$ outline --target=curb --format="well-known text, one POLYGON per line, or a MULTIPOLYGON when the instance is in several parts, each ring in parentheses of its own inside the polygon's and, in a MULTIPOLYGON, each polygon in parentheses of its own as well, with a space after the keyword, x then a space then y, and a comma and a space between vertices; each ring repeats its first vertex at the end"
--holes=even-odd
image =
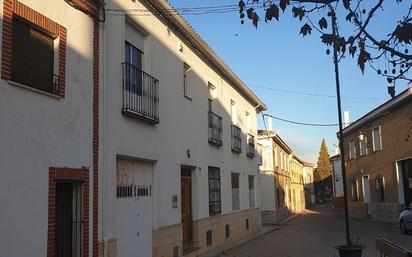
POLYGON ((200 257, 218 257, 222 255, 227 251, 240 246, 266 234, 270 233, 277 230, 278 229, 272 226, 264 226, 259 232, 253 235, 251 235, 241 240, 239 240, 225 247, 212 251, 209 252, 199 256, 200 257))

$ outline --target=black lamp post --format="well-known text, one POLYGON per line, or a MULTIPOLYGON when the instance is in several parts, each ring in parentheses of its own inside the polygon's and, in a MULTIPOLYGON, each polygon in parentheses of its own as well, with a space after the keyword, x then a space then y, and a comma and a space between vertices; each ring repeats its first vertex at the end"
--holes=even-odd
POLYGON ((332 7, 329 5, 331 15, 332 25, 332 32, 334 36, 333 47, 333 58, 335 73, 336 90, 337 98, 338 117, 339 123, 339 145, 341 160, 341 166, 343 185, 344 201, 345 221, 346 241, 346 245, 341 245, 334 247, 338 250, 341 257, 362 257, 362 250, 366 247, 359 245, 353 244, 351 239, 350 232, 349 220, 348 207, 348 202, 346 182, 345 159, 344 143, 343 134, 342 110, 341 105, 340 86, 339 73, 337 41, 336 40, 338 36, 337 32, 336 15, 332 7))

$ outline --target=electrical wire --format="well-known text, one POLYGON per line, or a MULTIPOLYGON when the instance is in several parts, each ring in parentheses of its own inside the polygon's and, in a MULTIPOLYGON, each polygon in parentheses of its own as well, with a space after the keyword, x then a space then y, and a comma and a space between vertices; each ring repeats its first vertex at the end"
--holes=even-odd
MULTIPOLYGON (((336 99, 336 96, 334 95, 321 94, 313 93, 298 91, 282 89, 277 88, 267 87, 252 84, 248 84, 248 86, 258 88, 275 91, 291 94, 301 95, 317 97, 331 98, 336 99)), ((386 98, 374 97, 366 97, 358 96, 360 97, 354 96, 342 96, 341 98, 347 99, 351 99, 364 100, 364 99, 369 100, 383 100, 386 98)))
POLYGON ((340 124, 327 124, 313 123, 309 123, 294 121, 281 118, 268 114, 263 114, 263 116, 265 116, 273 118, 277 120, 293 124, 298 125, 308 126, 319 127, 328 127, 337 126, 340 124))

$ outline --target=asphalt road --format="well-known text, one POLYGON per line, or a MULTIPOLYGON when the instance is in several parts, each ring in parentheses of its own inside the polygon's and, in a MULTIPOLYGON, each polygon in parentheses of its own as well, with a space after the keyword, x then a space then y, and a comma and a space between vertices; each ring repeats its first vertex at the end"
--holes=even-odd
MULTIPOLYGON (((313 210, 307 211, 286 223, 277 227, 277 230, 264 235, 235 248, 225 252, 220 256, 225 257, 334 257, 339 255, 333 246, 345 243, 345 233, 344 220, 343 216, 329 206, 319 206, 313 210)), ((382 237, 400 245, 405 248, 412 250, 412 234, 406 235, 401 234, 398 226, 367 220, 350 220, 352 239, 358 239, 360 243, 366 246, 362 257, 380 257, 379 253, 375 248, 375 238, 382 237)))

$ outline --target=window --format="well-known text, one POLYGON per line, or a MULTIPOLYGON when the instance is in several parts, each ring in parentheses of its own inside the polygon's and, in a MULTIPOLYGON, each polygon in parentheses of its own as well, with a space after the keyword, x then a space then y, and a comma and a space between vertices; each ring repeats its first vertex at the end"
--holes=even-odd
POLYGON ((276 145, 275 148, 274 152, 275 160, 275 166, 278 167, 278 150, 276 145))
POLYGON ((365 135, 363 135, 361 136, 362 140, 359 141, 360 147, 360 156, 363 156, 367 154, 367 137, 366 139, 365 135))
POLYGON ((225 227, 225 237, 226 239, 230 237, 230 228, 229 224, 226 224, 225 227))
POLYGON ((216 215, 221 213, 221 194, 220 173, 220 169, 216 167, 209 167, 208 169, 209 191, 209 215, 212 216, 216 215))
POLYGON ((351 191, 352 201, 357 201, 359 200, 358 189, 358 183, 356 179, 354 177, 351 182, 351 191))
POLYGON ((232 100, 231 101, 231 119, 232 123, 236 125, 237 123, 237 109, 236 102, 232 100))
POLYGON ((191 69, 191 67, 186 63, 184 63, 183 66, 183 90, 184 96, 190 99, 191 99, 191 91, 192 93, 191 85, 192 83, 190 82, 189 73, 191 69))
POLYGON ((239 177, 239 173, 231 173, 231 177, 232 195, 232 209, 233 211, 240 210, 240 194, 239 177))
POLYGON ((385 200, 385 195, 384 178, 382 176, 378 175, 376 179, 376 189, 377 201, 380 202, 384 202, 385 200))
POLYGON ((245 222, 245 229, 248 230, 249 230, 249 219, 246 219, 245 222))
POLYGON ((249 175, 248 178, 249 195, 249 207, 253 208, 253 207, 257 206, 255 204, 255 192, 254 177, 253 175, 249 175))
POLYGON ((56 256, 63 257, 82 257, 83 225, 83 204, 82 183, 80 182, 56 181, 56 204, 55 243, 56 256))
POLYGON ((373 151, 377 151, 382 150, 381 135, 381 127, 379 126, 375 128, 372 131, 373 150, 373 151))
POLYGON ((133 93, 142 96, 142 77, 143 73, 142 72, 143 52, 128 42, 126 40, 125 45, 125 82, 126 90, 133 93))
POLYGON ((349 143, 349 158, 352 159, 356 158, 356 152, 355 143, 353 139, 351 139, 349 143))
POLYGON ((206 245, 208 246, 212 245, 213 241, 212 230, 208 230, 207 232, 206 230, 206 245))
POLYGON ((54 43, 55 37, 51 35, 51 34, 27 21, 23 20, 23 18, 13 17, 12 22, 12 46, 13 52, 11 66, 11 80, 25 85, 34 88, 53 94, 58 94, 58 89, 59 77, 54 74, 54 43))
POLYGON ((283 169, 283 163, 284 165, 283 158, 283 152, 280 152, 280 168, 283 169))

